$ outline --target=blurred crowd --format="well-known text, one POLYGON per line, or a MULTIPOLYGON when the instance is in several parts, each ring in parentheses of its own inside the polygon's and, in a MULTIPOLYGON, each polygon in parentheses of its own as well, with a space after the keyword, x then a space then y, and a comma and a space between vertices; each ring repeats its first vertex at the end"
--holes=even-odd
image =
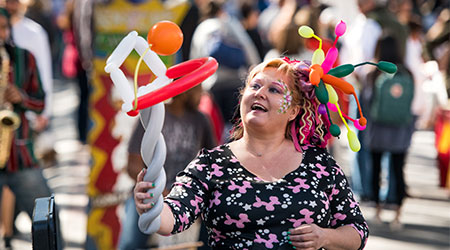
MULTIPOLYGON (((341 19, 347 22, 347 33, 336 43, 340 53, 336 64, 387 61, 396 63, 399 69, 398 76, 404 83, 392 87, 387 91, 399 95, 410 93, 405 103, 406 109, 402 122, 378 123, 374 105, 380 105, 380 86, 383 75, 368 67, 361 67, 345 80, 353 84, 359 95, 364 114, 368 117, 368 129, 358 134, 363 148, 355 155, 350 168, 353 188, 360 200, 375 202, 377 209, 375 221, 379 220, 385 203, 396 206, 396 217, 391 223, 393 227, 401 228, 401 207, 408 194, 402 171, 413 131, 418 129, 434 130, 450 119, 439 116, 449 110, 450 80, 450 4, 448 0, 363 0, 341 1, 315 0, 192 0, 188 11, 180 26, 184 35, 183 45, 177 56, 178 62, 206 56, 213 56, 220 63, 217 72, 198 87, 175 98, 166 105, 166 118, 163 129, 168 149, 166 168, 170 169, 167 183, 172 183, 177 171, 182 170, 202 147, 210 148, 228 141, 240 90, 249 68, 267 59, 286 56, 291 59, 310 60, 319 43, 313 39, 303 39, 296 32, 301 25, 309 25, 322 40, 325 54, 335 40, 334 27, 341 19), (380 178, 382 169, 388 169, 389 189, 387 194, 380 194, 380 178)), ((94 4, 108 4, 116 0, 0 0, 1 6, 4 10, 5 28, 0 19, 0 33, 5 30, 11 31, 0 38, 1 46, 6 47, 11 59, 11 74, 14 78, 15 89, 21 93, 22 98, 9 100, 22 121, 11 143, 11 157, 6 165, 0 169, 1 201, 1 231, 6 247, 10 247, 10 242, 14 234, 13 221, 19 212, 26 211, 31 218, 33 201, 38 196, 49 196, 51 191, 42 176, 42 168, 54 165, 56 160, 51 133, 53 79, 76 82, 79 87, 79 106, 77 116, 79 142, 87 145, 89 114, 90 76, 92 72, 93 50, 92 46, 96 33, 91 22, 96 18, 94 4), (17 47, 30 54, 23 63, 18 56, 21 52, 11 50, 17 47), (43 188, 25 188, 26 183, 37 179, 41 180, 36 185, 43 188), (39 148, 33 148, 33 142, 39 141, 46 138, 39 148), (17 79, 23 70, 23 76, 34 74, 30 79, 17 79)), ((127 219, 119 243, 120 249, 144 248, 150 245, 173 245, 192 240, 193 235, 206 243, 205 232, 201 226, 195 227, 191 234, 171 239, 149 238, 138 231, 134 204, 131 197, 126 206, 127 219)), ((137 124, 129 145, 128 172, 133 181, 143 165, 139 155, 143 129, 137 124)), ((340 105, 343 111, 353 117, 357 117, 355 101, 338 92, 340 105)), ((440 186, 447 187, 448 154, 443 162, 440 186)), ((147 0, 127 0, 137 5, 147 0)), ((337 116, 331 119, 341 125, 337 116)), ((333 153, 333 143, 329 149, 333 153)))

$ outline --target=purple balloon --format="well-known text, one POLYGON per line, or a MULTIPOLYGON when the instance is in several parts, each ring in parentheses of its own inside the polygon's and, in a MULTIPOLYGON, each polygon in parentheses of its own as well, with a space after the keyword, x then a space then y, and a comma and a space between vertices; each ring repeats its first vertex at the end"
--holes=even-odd
POLYGON ((327 114, 327 109, 325 105, 326 104, 320 104, 318 108, 318 112, 323 115, 327 114))

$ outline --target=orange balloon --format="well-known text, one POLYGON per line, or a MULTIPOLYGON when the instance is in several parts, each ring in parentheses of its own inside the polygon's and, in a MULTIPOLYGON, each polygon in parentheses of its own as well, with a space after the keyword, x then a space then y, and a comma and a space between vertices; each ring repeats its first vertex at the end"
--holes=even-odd
POLYGON ((310 74, 309 76, 311 84, 318 86, 319 83, 321 78, 323 75, 323 70, 320 65, 316 64, 315 64, 310 67, 310 74))
POLYGON ((320 76, 319 72, 313 69, 310 72, 309 78, 311 83, 312 84, 316 86, 318 86, 318 85, 320 81, 320 76))
POLYGON ((323 70, 321 66, 317 64, 315 64, 310 67, 310 68, 318 72, 319 72, 319 77, 321 78, 323 75, 323 70))
POLYGON ((164 56, 173 54, 177 52, 180 48, 182 44, 183 40, 183 34, 181 30, 178 25, 170 21, 161 21, 157 23, 149 30, 147 38, 148 43, 151 45, 151 50, 160 55, 164 56))

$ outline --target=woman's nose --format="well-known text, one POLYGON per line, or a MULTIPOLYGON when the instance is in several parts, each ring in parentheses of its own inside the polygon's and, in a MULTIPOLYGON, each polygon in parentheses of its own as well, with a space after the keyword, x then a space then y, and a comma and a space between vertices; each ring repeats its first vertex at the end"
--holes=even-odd
POLYGON ((260 98, 265 99, 266 95, 265 94, 265 88, 263 87, 259 88, 255 93, 255 97, 259 97, 260 98))

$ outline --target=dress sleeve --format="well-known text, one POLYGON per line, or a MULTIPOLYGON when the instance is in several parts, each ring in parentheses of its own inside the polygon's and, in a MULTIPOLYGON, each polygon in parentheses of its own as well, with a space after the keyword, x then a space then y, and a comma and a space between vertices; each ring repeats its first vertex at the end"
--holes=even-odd
POLYGON ((357 231, 361 238, 361 243, 359 249, 363 249, 364 248, 368 238, 369 232, 368 226, 359 207, 359 203, 355 201, 353 193, 345 176, 342 170, 331 156, 329 156, 329 162, 328 166, 332 167, 331 171, 333 178, 333 184, 329 196, 331 215, 332 215, 331 222, 331 228, 337 228, 346 225, 350 225, 357 231))
POLYGON ((172 234, 175 234, 183 231, 189 228, 199 216, 205 207, 205 202, 207 199, 209 187, 208 181, 210 173, 209 162, 210 154, 206 149, 202 149, 195 159, 189 163, 185 169, 177 175, 176 179, 169 194, 165 199, 165 203, 168 204, 172 211, 175 221, 172 234))
POLYGON ((24 110, 30 110, 35 112, 39 114, 43 111, 45 104, 45 94, 38 71, 35 59, 32 54, 27 52, 23 50, 16 50, 16 53, 20 53, 25 57, 24 64, 16 67, 16 70, 23 72, 25 79, 22 85, 21 93, 23 101, 19 106, 24 110), (21 67, 19 66, 25 67, 22 69, 17 69, 21 67))

